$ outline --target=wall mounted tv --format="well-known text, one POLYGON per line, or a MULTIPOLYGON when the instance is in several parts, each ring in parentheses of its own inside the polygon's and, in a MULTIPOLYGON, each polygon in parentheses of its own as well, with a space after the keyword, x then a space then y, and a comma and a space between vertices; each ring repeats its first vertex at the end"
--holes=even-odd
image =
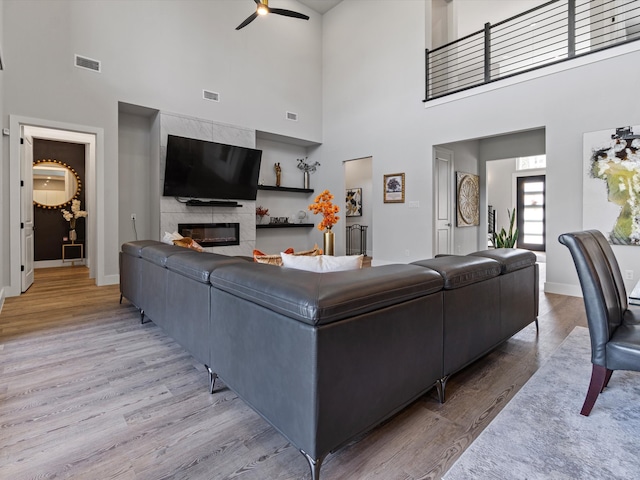
POLYGON ((254 149, 169 135, 167 146, 163 196, 195 198, 256 200, 256 196, 262 151, 254 149))

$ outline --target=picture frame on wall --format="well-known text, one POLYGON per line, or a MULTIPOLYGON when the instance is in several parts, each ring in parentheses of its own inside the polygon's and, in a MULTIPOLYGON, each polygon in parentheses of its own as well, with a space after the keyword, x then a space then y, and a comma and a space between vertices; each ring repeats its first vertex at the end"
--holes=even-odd
POLYGON ((395 173, 393 174, 384 174, 384 184, 383 186, 384 190, 384 203, 405 203, 405 173, 395 173))
POLYGON ((456 172, 456 198, 457 202, 456 209, 456 227, 478 226, 480 214, 479 207, 480 200, 479 195, 479 175, 462 172, 456 172))
POLYGON ((352 188, 346 190, 346 194, 345 217, 357 217, 362 216, 362 188, 352 188))

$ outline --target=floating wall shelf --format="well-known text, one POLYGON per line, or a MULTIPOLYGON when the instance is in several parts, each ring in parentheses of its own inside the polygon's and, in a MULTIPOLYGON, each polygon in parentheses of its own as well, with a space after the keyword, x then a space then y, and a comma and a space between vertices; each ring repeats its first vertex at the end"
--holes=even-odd
POLYGON ((299 188, 291 187, 287 187, 267 185, 258 185, 258 190, 273 191, 289 192, 304 193, 312 193, 315 191, 312 189, 299 188))
POLYGON ((312 223, 283 223, 281 224, 257 224, 256 227, 258 229, 263 229, 284 228, 310 228, 316 226, 312 223))

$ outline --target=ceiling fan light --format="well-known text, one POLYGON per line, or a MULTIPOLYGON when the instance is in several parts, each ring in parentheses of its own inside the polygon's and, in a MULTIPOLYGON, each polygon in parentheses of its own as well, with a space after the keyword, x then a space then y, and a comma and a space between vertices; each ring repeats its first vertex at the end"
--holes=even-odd
POLYGON ((265 15, 269 13, 268 7, 265 5, 263 4, 261 4, 257 6, 257 13, 260 15, 265 15))

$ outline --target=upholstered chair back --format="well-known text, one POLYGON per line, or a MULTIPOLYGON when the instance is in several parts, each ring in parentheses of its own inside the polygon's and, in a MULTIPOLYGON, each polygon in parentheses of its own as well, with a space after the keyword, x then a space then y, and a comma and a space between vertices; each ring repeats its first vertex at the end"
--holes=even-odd
MULTIPOLYGON (((591 341, 592 353, 592 364, 606 366, 606 345, 615 329, 622 323, 623 314, 626 309, 626 297, 623 304, 620 297, 620 288, 616 283, 616 270, 619 275, 619 268, 612 251, 609 259, 605 250, 610 250, 610 246, 605 249, 602 240, 606 241, 600 232, 591 231, 561 234, 559 238, 560 243, 568 247, 572 255, 578 275, 584 299, 591 341)), ((620 281, 623 289, 622 277, 620 281)))

